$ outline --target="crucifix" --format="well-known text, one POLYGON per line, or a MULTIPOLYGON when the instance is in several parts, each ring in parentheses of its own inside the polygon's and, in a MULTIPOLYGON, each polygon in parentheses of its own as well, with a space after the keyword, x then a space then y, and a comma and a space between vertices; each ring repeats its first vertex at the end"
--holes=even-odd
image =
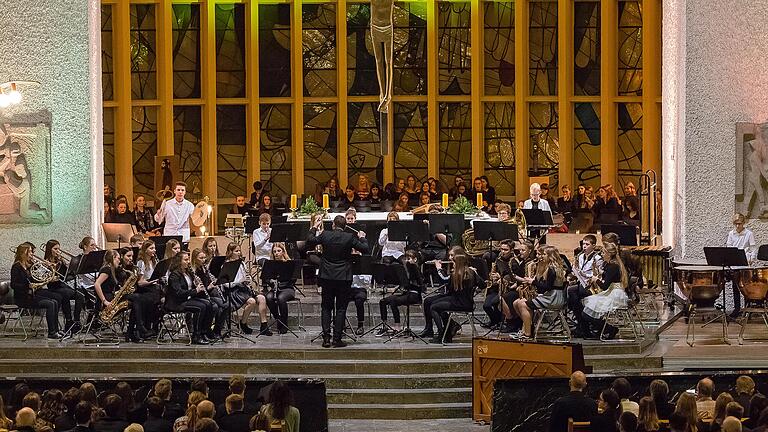
POLYGON ((389 121, 392 92, 393 62, 393 48, 394 44, 393 33, 393 12, 394 0, 371 0, 371 37, 376 65, 376 70, 380 93, 380 103, 378 107, 380 119, 380 139, 382 156, 388 154, 390 137, 391 137, 389 121))

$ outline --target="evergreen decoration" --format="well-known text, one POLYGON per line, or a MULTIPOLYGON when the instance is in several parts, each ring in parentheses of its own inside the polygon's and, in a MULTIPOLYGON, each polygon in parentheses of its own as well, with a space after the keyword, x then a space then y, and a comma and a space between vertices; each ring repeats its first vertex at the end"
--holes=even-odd
POLYGON ((326 211, 321 208, 311 195, 302 204, 297 212, 298 215, 302 215, 304 216, 313 214, 318 213, 323 213, 326 211))
POLYGON ((448 213, 457 214, 474 215, 478 213, 479 209, 474 205, 464 196, 459 196, 451 205, 448 210, 448 213))

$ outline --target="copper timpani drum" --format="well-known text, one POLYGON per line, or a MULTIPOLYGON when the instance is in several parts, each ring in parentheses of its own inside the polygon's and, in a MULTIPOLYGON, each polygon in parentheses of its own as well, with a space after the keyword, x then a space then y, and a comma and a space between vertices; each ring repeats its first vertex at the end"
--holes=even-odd
POLYGON ((733 283, 736 283, 739 289, 746 301, 752 301, 761 302, 765 300, 768 293, 768 266, 756 267, 739 266, 731 268, 733 275, 733 283))
POLYGON ((678 285, 684 296, 693 304, 713 304, 715 300, 719 297, 724 288, 725 282, 725 273, 721 267, 711 266, 681 266, 673 268, 673 274, 674 280, 678 285))

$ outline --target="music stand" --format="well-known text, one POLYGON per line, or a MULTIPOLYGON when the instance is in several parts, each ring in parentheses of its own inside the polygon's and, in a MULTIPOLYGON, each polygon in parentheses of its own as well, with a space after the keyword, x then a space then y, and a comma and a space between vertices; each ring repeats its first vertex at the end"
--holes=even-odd
POLYGON ((411 242, 430 241, 430 234, 429 225, 421 221, 387 221, 388 237, 389 241, 405 241, 407 247, 411 242))
POLYGON ((638 244, 637 237, 639 228, 633 225, 615 224, 606 224, 604 225, 600 225, 601 234, 604 235, 608 233, 614 233, 618 235, 620 244, 622 246, 637 246, 638 244))
MULTIPOLYGON (((394 285, 399 287, 401 285, 401 281, 396 266, 402 267, 402 264, 398 263, 389 264, 379 263, 371 263, 371 272, 374 282, 378 287, 379 283, 382 287, 381 291, 382 297, 386 296, 386 285, 394 285)), ((387 322, 381 321, 380 323, 371 328, 360 336, 364 336, 372 332, 381 327, 385 327, 388 331, 395 332, 394 328, 390 326, 387 322)))
POLYGON ((271 231, 269 241, 270 243, 282 242, 286 243, 289 242, 306 241, 308 237, 308 231, 304 223, 282 223, 280 224, 273 224, 271 227, 271 231))
POLYGON ((183 247, 183 236, 155 236, 150 239, 155 243, 156 247, 156 256, 160 257, 164 256, 167 243, 171 240, 176 240, 183 247))
MULTIPOLYGON (((295 280, 294 277, 299 265, 303 265, 303 261, 299 260, 280 261, 274 260, 266 260, 263 264, 261 270, 261 275, 262 281, 267 281, 276 280, 278 286, 280 281, 286 281, 295 280)), ((287 330, 297 338, 300 338, 295 332, 288 327, 287 323, 282 321, 277 317, 273 316, 274 320, 267 328, 271 328, 275 326, 279 323, 283 325, 287 330)), ((277 298, 277 286, 273 287, 275 291, 275 301, 277 298)))
POLYGON ((465 220, 463 214, 427 214, 427 220, 429 221, 430 233, 433 234, 443 233, 451 237, 447 240, 447 244, 451 244, 454 236, 459 236, 465 231, 465 220))
POLYGON ((226 258, 225 256, 213 256, 209 265, 209 270, 217 279, 219 275, 226 258))
POLYGON ((172 258, 167 258, 169 259, 164 259, 158 262, 154 269, 150 279, 151 281, 159 280, 165 276, 166 276, 169 270, 170 264, 172 258))
POLYGON ((768 245, 762 245, 758 248, 757 259, 763 261, 768 261, 768 245))
POLYGON ((536 227, 549 227, 554 225, 551 211, 546 211, 539 209, 521 209, 526 221, 526 225, 536 227))
MULTIPOLYGON (((77 263, 76 275, 97 274, 103 265, 104 257, 107 251, 105 250, 97 250, 81 256, 77 263)), ((90 333, 94 322, 97 320, 99 315, 98 308, 99 299, 93 295, 94 307, 93 315, 87 318, 88 322, 80 332, 81 335, 80 342, 86 343, 82 336, 85 334, 90 333)), ((90 295, 84 286, 82 292, 90 295)), ((110 345, 119 343, 119 341, 111 341, 110 345)), ((101 337, 94 335, 98 341, 101 341, 101 337)), ((76 283, 76 287, 80 284, 76 283)))
POLYGON ((594 218, 593 214, 590 209, 574 209, 572 213, 572 220, 569 226, 569 233, 586 233, 590 231, 593 224, 594 218))
POLYGON ((227 310, 227 330, 223 337, 240 337, 254 344, 255 340, 250 338, 238 330, 233 330, 233 322, 232 287, 241 266, 243 259, 223 262, 216 280, 216 286, 223 287, 225 306, 227 310))
POLYGON ((488 252, 492 254, 492 241, 510 240, 515 241, 519 240, 518 228, 516 224, 496 221, 482 221, 478 220, 474 222, 474 232, 475 240, 479 240, 488 241, 488 252))
POLYGON ((106 223, 106 222, 102 224, 102 228, 105 234, 106 241, 111 242, 118 242, 118 249, 122 247, 122 241, 130 242, 131 237, 137 233, 134 225, 127 223, 106 223))
MULTIPOLYGON (((734 247, 704 247, 704 251, 706 259, 708 265, 713 266, 722 267, 725 274, 726 280, 732 280, 731 267, 738 266, 749 266, 745 250, 734 247)), ((728 321, 736 321, 734 318, 726 314, 726 310, 725 293, 723 293, 723 313, 728 321)), ((733 285, 734 293, 734 312, 741 310, 740 302, 736 303, 735 293, 739 289, 733 285)), ((704 324, 706 325, 718 319, 718 316, 704 324)))

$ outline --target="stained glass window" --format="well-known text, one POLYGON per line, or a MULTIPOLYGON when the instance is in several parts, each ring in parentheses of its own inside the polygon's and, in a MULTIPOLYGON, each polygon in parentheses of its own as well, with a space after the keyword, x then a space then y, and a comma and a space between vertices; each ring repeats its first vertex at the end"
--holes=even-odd
POLYGON ((130 4, 131 51, 131 87, 133 99, 155 99, 157 95, 156 34, 155 4, 130 4))
POLYGON ((510 103, 485 103, 485 126, 484 130, 485 160, 485 168, 484 172, 488 177, 490 184, 495 187, 496 194, 502 196, 515 196, 515 128, 514 105, 510 103))
POLYGON ((393 134, 395 178, 405 178, 409 175, 414 175, 417 179, 424 180, 427 175, 427 125, 428 119, 426 103, 394 103, 395 115, 393 122, 393 134))
POLYGON ((558 173, 559 157, 558 115, 556 103, 531 103, 529 108, 530 160, 531 176, 550 176, 549 189, 558 190, 556 178, 558 173))
POLYGON ((438 3, 438 59, 439 93, 447 95, 470 95, 471 77, 470 32, 471 3, 467 2, 452 2, 444 1, 438 3))
POLYGON ((102 78, 103 100, 113 100, 113 46, 112 37, 113 33, 112 20, 112 5, 101 5, 101 27, 102 61, 102 78))
POLYGON ((617 143, 618 161, 618 177, 619 185, 614 187, 617 191, 621 191, 626 183, 632 181, 637 188, 638 177, 642 174, 642 140, 643 136, 642 125, 642 104, 638 103, 618 103, 618 139, 617 143))
POLYGON ((103 152, 104 174, 104 180, 105 184, 110 185, 114 191, 115 183, 115 154, 114 143, 115 139, 114 116, 114 108, 103 108, 103 152))
POLYGON ((259 77, 260 97, 278 97, 291 95, 291 58, 290 54, 291 38, 291 6, 287 4, 259 4, 259 77))
POLYGON ((558 17, 557 12, 558 6, 557 1, 543 1, 539 0, 530 2, 529 7, 529 51, 530 95, 557 95, 557 33, 558 17))
POLYGON ((201 106, 174 106, 174 153, 180 157, 179 173, 182 180, 188 184, 188 193, 191 195, 200 195, 202 188, 202 141, 201 110, 201 106))
POLYGON ((331 177, 335 177, 337 173, 337 113, 336 104, 330 103, 321 104, 304 104, 304 128, 305 194, 314 194, 321 191, 323 186, 331 177))
POLYGON ((246 86, 245 75, 246 71, 245 62, 245 4, 217 4, 215 8, 216 46, 216 62, 217 76, 216 93, 218 97, 244 97, 246 86))
POLYGON ((574 95, 599 95, 600 91, 600 3, 596 1, 589 1, 581 0, 574 3, 574 83, 574 95))
POLYGON ((471 103, 439 103, 439 155, 440 161, 439 166, 440 180, 446 185, 453 185, 455 175, 462 175, 465 179, 471 177, 471 154, 472 140, 471 117, 471 103))
POLYGON ((291 193, 291 176, 292 172, 291 151, 292 140, 291 135, 291 105, 283 104, 261 104, 260 109, 261 180, 265 188, 271 192, 273 200, 281 196, 285 196, 291 193))
POLYGON ((483 32, 484 40, 484 73, 485 95, 514 95, 515 68, 514 25, 514 2, 490 1, 483 3, 485 24, 483 32))
POLYGON ((575 103, 574 108, 574 166, 576 185, 570 185, 574 192, 577 185, 582 183, 597 189, 600 185, 600 165, 601 161, 600 146, 600 103, 575 103))
POLYGON ((200 40, 200 6, 193 4, 172 4, 173 21, 172 39, 173 47, 173 85, 175 98, 199 98, 201 94, 200 79, 201 62, 200 55, 201 51, 200 40))
MULTIPOLYGON (((348 170, 350 179, 362 174, 367 175, 371 183, 375 182, 381 184, 383 169, 383 159, 380 152, 379 115, 377 110, 378 102, 364 103, 348 103, 348 170)), ((340 179, 342 185, 346 184, 346 179, 340 179)))
POLYGON ((245 105, 218 105, 216 119, 217 125, 217 145, 218 197, 234 197, 245 193, 247 189, 246 154, 246 136, 245 105))
POLYGON ((155 158, 157 155, 157 107, 132 107, 132 145, 133 159, 134 193, 138 193, 153 197, 155 195, 154 176, 155 158))
POLYGON ((619 22, 618 37, 618 95, 642 95, 642 16, 641 1, 627 1, 623 0, 618 2, 618 18, 619 22))
POLYGON ((347 87, 349 95, 379 95, 379 89, 376 72, 376 64, 370 40, 370 3, 347 4, 347 87))
POLYGON ((304 96, 332 96, 336 94, 336 80, 336 4, 303 4, 302 31, 304 79, 304 96))
POLYGON ((394 34, 393 67, 393 88, 394 94, 420 95, 426 93, 427 66, 426 45, 427 38, 426 3, 422 2, 396 2, 393 13, 394 34))

